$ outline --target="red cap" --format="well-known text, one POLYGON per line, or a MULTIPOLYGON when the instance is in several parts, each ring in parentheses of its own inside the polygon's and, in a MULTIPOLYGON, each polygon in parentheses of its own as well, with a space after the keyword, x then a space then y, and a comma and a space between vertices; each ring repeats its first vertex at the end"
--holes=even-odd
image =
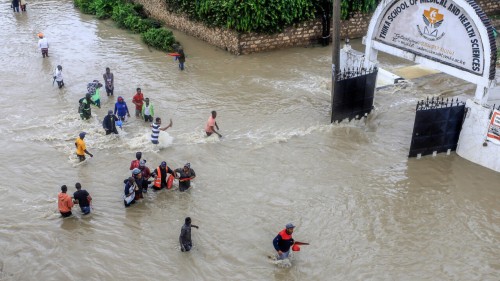
POLYGON ((292 251, 300 251, 300 246, 296 244, 295 243, 292 247, 292 251))

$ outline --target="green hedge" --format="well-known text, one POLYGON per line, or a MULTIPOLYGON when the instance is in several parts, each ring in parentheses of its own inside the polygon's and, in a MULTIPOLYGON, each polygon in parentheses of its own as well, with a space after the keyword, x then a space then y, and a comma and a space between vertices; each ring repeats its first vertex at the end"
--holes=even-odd
POLYGON ((131 3, 125 0, 74 0, 75 7, 79 8, 83 13, 95 15, 97 18, 102 19, 110 18, 116 22, 119 27, 131 30, 135 33, 140 33, 145 43, 148 45, 164 51, 171 51, 174 49, 172 45, 176 42, 172 32, 161 27, 162 26, 161 22, 148 18, 145 14, 142 5, 131 3))
MULTIPOLYGON (((322 15, 324 11, 330 15, 332 11, 332 0, 165 0, 168 8, 171 12, 186 14, 190 19, 202 22, 208 26, 224 27, 241 32, 275 33, 281 31, 284 27, 318 17, 322 15)), ((341 5, 341 13, 343 19, 348 19, 354 12, 370 12, 375 9, 380 0, 342 0, 341 5)))

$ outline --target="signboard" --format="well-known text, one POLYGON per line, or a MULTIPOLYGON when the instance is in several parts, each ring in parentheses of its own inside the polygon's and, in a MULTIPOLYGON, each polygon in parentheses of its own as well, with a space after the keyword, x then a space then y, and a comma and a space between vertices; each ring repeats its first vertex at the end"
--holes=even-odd
POLYGON ((375 27, 373 40, 383 43, 388 45, 453 67, 483 77, 486 65, 490 63, 490 58, 485 58, 485 52, 482 39, 478 28, 468 12, 470 8, 466 9, 458 4, 458 1, 446 0, 396 0, 388 4, 383 10, 378 19, 378 23, 375 27))
POLYGON ((500 145, 500 111, 498 110, 494 110, 494 111, 491 118, 490 123, 488 130, 487 136, 487 140, 498 145, 500 145))

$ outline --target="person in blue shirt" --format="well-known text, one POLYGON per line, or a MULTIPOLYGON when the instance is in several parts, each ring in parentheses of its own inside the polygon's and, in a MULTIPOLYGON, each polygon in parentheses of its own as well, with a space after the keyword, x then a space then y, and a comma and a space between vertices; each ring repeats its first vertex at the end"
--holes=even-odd
POLYGON ((127 106, 124 100, 121 96, 119 96, 116 103, 115 104, 114 114, 117 115, 120 120, 125 121, 126 121, 126 116, 130 118, 130 114, 127 106))

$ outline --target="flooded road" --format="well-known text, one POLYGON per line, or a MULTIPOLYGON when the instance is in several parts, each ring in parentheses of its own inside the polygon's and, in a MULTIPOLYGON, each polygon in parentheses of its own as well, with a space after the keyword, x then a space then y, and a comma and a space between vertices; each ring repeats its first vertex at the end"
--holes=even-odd
MULTIPOLYGON (((498 280, 500 272, 500 175, 455 155, 408 159, 416 102, 428 96, 458 96, 462 99, 473 96, 474 86, 442 74, 419 79, 407 85, 379 90, 376 95, 375 110, 366 120, 330 125, 330 88, 331 50, 327 48, 298 48, 245 56, 235 56, 175 31, 187 54, 186 71, 180 72, 172 58, 145 46, 137 35, 116 28, 112 21, 100 21, 78 12, 69 0, 56 1, 30 1, 26 14, 14 14, 8 9, 9 1, 0 1, 0 35, 4 43, 0 51, 0 79, 2 83, 0 129, 2 183, 0 187, 0 280, 429 280, 498 280), (130 175, 129 164, 139 150, 152 170, 165 160, 171 168, 179 168, 189 161, 197 176, 190 191, 181 193, 178 189, 147 193, 143 201, 125 210, 122 199, 123 180, 130 175), (107 111, 113 108, 116 97, 123 96, 132 110, 131 100, 137 86, 153 102, 156 114, 164 120, 173 119, 173 127, 161 136, 159 147, 149 143, 150 125, 132 116, 118 136, 106 136, 100 124, 107 111), (109 98, 101 92, 102 109, 92 108, 93 118, 83 122, 77 113, 78 101, 86 92, 86 84, 95 79, 101 80, 106 66, 110 67, 115 77, 115 97, 109 98), (291 268, 281 268, 266 257, 274 253, 272 240, 288 221, 296 224, 294 239, 311 243, 293 256, 291 268), (83 218, 78 207, 73 209, 74 217, 62 219, 57 209, 57 196, 61 185, 67 184, 72 195, 76 181, 93 196, 94 213, 83 218), (185 216, 190 216, 199 229, 193 229, 193 251, 181 253, 177 241, 185 216), (74 141, 80 131, 85 131, 88 150, 96 156, 80 166, 74 154, 74 141), (218 110, 217 121, 224 139, 204 138, 203 128, 211 110, 218 110), (36 45, 38 32, 43 32, 50 43, 49 58, 43 59, 36 45), (65 86, 61 91, 52 85, 52 70, 62 64, 65 86)), ((409 64, 380 55, 381 66, 391 70, 409 64)))

